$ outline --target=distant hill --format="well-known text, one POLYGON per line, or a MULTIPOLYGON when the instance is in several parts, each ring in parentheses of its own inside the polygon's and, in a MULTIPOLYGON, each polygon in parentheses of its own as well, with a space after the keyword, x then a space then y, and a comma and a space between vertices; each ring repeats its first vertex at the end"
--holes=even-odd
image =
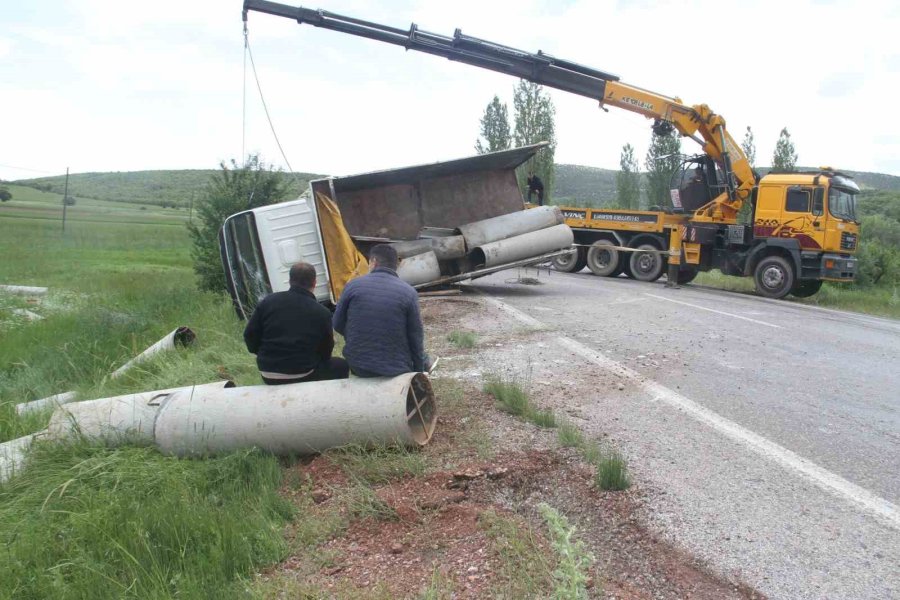
MULTIPOLYGON (((102 200, 161 206, 185 207, 190 203, 191 195, 200 193, 216 170, 162 170, 156 171, 89 173, 71 175, 69 183, 71 195, 102 200)), ((553 195, 554 203, 578 206, 605 206, 614 204, 616 197, 615 170, 568 164, 557 164, 553 195)), ((846 171, 864 189, 892 191, 900 191, 900 177, 878 173, 846 171)), ((15 183, 44 191, 62 194, 65 183, 65 176, 56 176, 15 181, 15 183)), ((319 175, 298 172, 297 177, 304 182, 319 175)), ((760 172, 764 173, 769 170, 761 167, 760 172)))
POLYGON ((555 165, 555 181, 553 193, 553 203, 577 206, 593 206, 598 207, 614 203, 616 196, 616 171, 612 170, 578 165, 559 164, 555 165))
MULTIPOLYGON (((146 205, 187 207, 191 200, 191 196, 201 193, 210 178, 218 170, 160 170, 150 171, 85 173, 69 175, 69 195, 95 199, 146 205)), ((42 191, 62 194, 65 186, 65 175, 15 181, 16 184, 31 187, 42 191)), ((305 182, 317 175, 297 172, 296 176, 305 182)), ((292 177, 289 173, 284 177, 292 177)))

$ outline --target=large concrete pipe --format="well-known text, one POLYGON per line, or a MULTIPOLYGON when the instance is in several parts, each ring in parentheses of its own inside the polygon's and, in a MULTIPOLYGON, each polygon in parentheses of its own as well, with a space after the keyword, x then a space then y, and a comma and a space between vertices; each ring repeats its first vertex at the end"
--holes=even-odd
POLYGON ((212 383, 121 395, 113 397, 77 402, 61 407, 53 413, 47 428, 50 437, 54 439, 64 439, 73 435, 80 435, 92 440, 99 440, 116 442, 125 440, 150 444, 154 442, 153 432, 157 416, 163 404, 176 393, 181 393, 189 400, 213 390, 234 387, 234 382, 224 380, 212 383))
POLYGON ((489 267, 513 262, 571 246, 574 240, 573 232, 567 225, 562 224, 494 242, 483 245, 474 249, 470 254, 470 261, 472 265, 489 267))
POLYGON ((419 284, 433 281, 440 278, 441 274, 440 267, 438 260, 434 252, 430 250, 424 253, 402 259, 399 264, 397 271, 398 276, 404 281, 414 286, 419 284))
POLYGON ((467 253, 465 238, 461 235, 438 237, 431 238, 432 249, 439 260, 451 260, 464 257, 467 253))
POLYGON ((459 227, 458 232, 464 236, 468 248, 472 249, 492 242, 517 236, 564 223, 564 218, 559 208, 555 206, 546 206, 515 212, 468 224, 459 227))
POLYGON ((173 349, 178 345, 186 347, 193 343, 196 337, 193 331, 187 327, 178 327, 129 361, 114 371, 111 375, 112 378, 116 378, 122 375, 128 370, 137 364, 161 352, 173 349))
POLYGON ((206 456, 255 446, 279 455, 314 453, 349 444, 367 445, 397 442, 412 446, 427 444, 437 422, 432 386, 424 373, 409 373, 392 378, 353 379, 270 386, 254 386, 209 390, 192 398, 183 392, 177 392, 165 401, 156 420, 154 433, 157 446, 163 452, 180 456, 206 456))
POLYGON ((432 245, 430 240, 426 239, 417 239, 400 242, 396 242, 390 244, 397 252, 399 259, 403 259, 428 252, 432 250, 432 245))
POLYGON ((22 415, 31 413, 73 402, 78 397, 77 393, 73 391, 57 394, 44 398, 28 402, 18 404, 15 408, 18 415, 22 415))
POLYGON ((0 483, 4 482, 22 469, 25 463, 27 457, 27 453, 35 439, 47 432, 40 432, 15 439, 0 444, 0 483))
POLYGON ((11 294, 33 296, 39 296, 44 295, 48 292, 48 287, 21 286, 19 285, 0 285, 0 292, 5 292, 11 294))

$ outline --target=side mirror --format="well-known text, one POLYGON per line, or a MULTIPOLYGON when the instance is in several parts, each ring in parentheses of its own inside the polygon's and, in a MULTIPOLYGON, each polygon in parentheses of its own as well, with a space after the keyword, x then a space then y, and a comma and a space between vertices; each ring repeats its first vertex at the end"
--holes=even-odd
POLYGON ((817 187, 814 192, 812 207, 812 214, 816 216, 820 216, 824 214, 824 188, 820 187, 817 187))

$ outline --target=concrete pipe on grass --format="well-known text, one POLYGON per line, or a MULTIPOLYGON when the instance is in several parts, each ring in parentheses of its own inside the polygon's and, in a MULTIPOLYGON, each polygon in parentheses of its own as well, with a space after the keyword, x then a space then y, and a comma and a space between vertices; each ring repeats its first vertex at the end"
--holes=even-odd
POLYGON ((154 433, 156 444, 162 452, 179 456, 211 456, 242 448, 257 447, 278 455, 311 454, 350 444, 368 446, 380 444, 399 443, 409 446, 427 445, 434 430, 437 416, 432 385, 424 373, 408 373, 391 378, 362 378, 272 386, 254 386, 209 390, 191 397, 179 391, 165 402, 156 420, 154 433))
POLYGON ((60 440, 75 436, 82 436, 90 440, 115 442, 124 441, 138 442, 150 444, 154 442, 153 432, 159 411, 168 399, 179 393, 188 399, 201 396, 209 391, 234 387, 234 382, 224 380, 206 384, 179 387, 153 391, 127 394, 106 398, 77 402, 61 407, 52 414, 47 430, 50 438, 60 440))
POLYGON ((28 402, 18 404, 15 408, 18 415, 23 415, 53 407, 59 406, 73 402, 78 397, 77 393, 73 391, 69 391, 44 398, 28 402))
POLYGON ((129 361, 114 371, 111 375, 112 378, 116 378, 122 375, 135 365, 161 352, 171 350, 178 346, 186 347, 192 344, 197 337, 189 327, 178 327, 129 361))

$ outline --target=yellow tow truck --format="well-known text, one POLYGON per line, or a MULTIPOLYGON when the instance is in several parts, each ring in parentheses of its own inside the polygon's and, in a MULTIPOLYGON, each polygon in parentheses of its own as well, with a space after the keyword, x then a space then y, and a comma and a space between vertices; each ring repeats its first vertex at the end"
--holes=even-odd
POLYGON ((651 118, 656 133, 670 133, 673 129, 701 145, 702 154, 685 160, 673 179, 670 209, 632 211, 562 207, 581 247, 555 263, 560 270, 576 270, 588 266, 595 274, 611 276, 623 273, 638 280, 653 281, 666 272, 669 285, 691 281, 698 272, 717 269, 729 275, 754 276, 758 294, 776 299, 791 294, 801 297, 816 294, 823 281, 852 281, 857 271, 856 250, 859 227, 855 212, 857 186, 850 177, 826 167, 815 173, 770 174, 760 178, 726 128, 725 119, 704 104, 686 105, 680 98, 661 95, 620 81, 618 76, 541 52, 531 53, 463 34, 458 28, 452 37, 423 31, 414 24, 406 30, 327 12, 262 0, 244 0, 243 21, 252 10, 335 31, 387 43, 510 75, 596 100, 602 108, 613 106, 651 118), (738 225, 737 214, 746 201, 752 203, 753 225, 738 225))

